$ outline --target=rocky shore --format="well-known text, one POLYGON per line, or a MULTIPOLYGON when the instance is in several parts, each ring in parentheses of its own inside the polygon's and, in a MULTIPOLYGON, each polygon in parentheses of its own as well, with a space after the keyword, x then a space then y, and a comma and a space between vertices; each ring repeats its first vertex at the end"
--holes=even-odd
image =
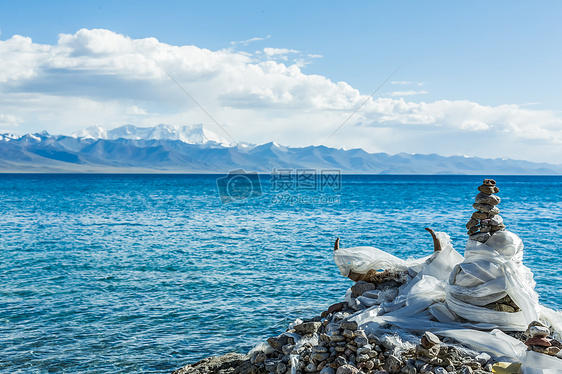
MULTIPOLYGON (((267 344, 259 345, 246 355, 234 353, 208 358, 174 371, 173 374, 265 374, 269 373, 280 374, 310 373, 331 374, 370 374, 403 373, 407 374, 426 373, 445 374, 449 373, 470 374, 492 373, 494 365, 508 368, 506 373, 512 372, 516 373, 520 365, 516 364, 498 364, 486 353, 474 351, 449 338, 441 338, 428 331, 420 336, 410 335, 407 340, 401 335, 389 329, 387 334, 368 335, 353 322, 346 319, 356 312, 347 306, 347 302, 334 305, 320 315, 310 320, 293 325, 285 332, 278 336, 267 339, 267 344)), ((510 334, 524 342, 527 337, 523 332, 510 334)))
POLYGON ((211 357, 177 370, 172 374, 419 374, 482 374, 486 373, 509 374, 527 373, 538 374, 562 373, 561 335, 562 315, 539 305, 531 271, 522 265, 523 243, 515 234, 508 232, 497 207, 501 200, 495 193, 500 192, 494 180, 485 178, 472 205, 475 210, 466 226, 469 236, 464 257, 453 249, 446 234, 427 229, 433 237, 434 254, 418 260, 405 261, 372 247, 341 249, 338 237, 334 246, 334 259, 342 274, 355 282, 345 296, 345 301, 335 304, 310 320, 293 322, 286 331, 258 345, 246 355, 232 353, 219 357, 211 357))

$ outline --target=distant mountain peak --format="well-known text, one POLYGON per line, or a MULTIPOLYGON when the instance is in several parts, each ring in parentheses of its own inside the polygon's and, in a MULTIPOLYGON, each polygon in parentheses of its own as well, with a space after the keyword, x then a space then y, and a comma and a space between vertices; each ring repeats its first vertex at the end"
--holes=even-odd
POLYGON ((229 142, 215 133, 204 128, 202 124, 198 124, 191 126, 180 126, 168 124, 162 124, 152 127, 139 127, 129 124, 108 130, 100 126, 92 126, 72 134, 73 138, 95 139, 114 140, 118 139, 141 140, 178 140, 188 144, 197 144, 216 143, 225 146, 230 146, 229 142))

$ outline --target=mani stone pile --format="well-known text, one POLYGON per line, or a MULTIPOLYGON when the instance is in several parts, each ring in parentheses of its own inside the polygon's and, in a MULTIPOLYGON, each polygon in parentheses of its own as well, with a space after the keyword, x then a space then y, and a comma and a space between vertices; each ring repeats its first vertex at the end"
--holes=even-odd
POLYGON ((499 214, 499 209, 497 206, 501 200, 496 194, 499 190, 494 179, 485 179, 482 185, 478 187, 479 192, 476 196, 473 206, 477 211, 473 213, 471 219, 466 225, 468 237, 472 240, 484 243, 496 232, 506 228, 502 218, 499 214))
POLYGON ((220 357, 208 358, 175 371, 173 374, 384 374, 392 373, 419 374, 480 374, 491 373, 494 362, 488 354, 476 352, 464 347, 460 343, 448 338, 442 340, 431 332, 425 332, 422 336, 413 337, 414 341, 405 341, 392 331, 379 335, 367 334, 354 322, 346 319, 356 311, 348 307, 347 303, 339 303, 332 306, 320 316, 291 327, 279 336, 267 339, 267 343, 257 347, 247 355, 232 353, 220 357))

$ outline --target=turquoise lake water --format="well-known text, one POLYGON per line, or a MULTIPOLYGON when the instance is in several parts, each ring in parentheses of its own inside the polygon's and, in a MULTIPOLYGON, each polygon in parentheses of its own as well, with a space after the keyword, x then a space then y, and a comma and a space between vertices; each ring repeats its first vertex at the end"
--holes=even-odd
MULTIPOLYGON (((0 175, 0 373, 165 373, 208 356, 235 351, 244 353, 267 337, 279 334, 296 318, 311 318, 342 299, 351 282, 341 276, 332 259, 333 242, 338 235, 344 246, 372 245, 404 258, 430 255, 433 249, 431 239, 424 226, 449 233, 457 250, 462 253, 467 238, 464 226, 473 211, 471 205, 483 176, 345 176, 340 180, 303 180, 300 185, 293 180, 263 176, 245 181, 254 188, 252 197, 223 204, 219 192, 238 199, 247 196, 237 181, 221 179, 215 175, 0 175), (241 195, 231 193, 238 188, 241 195)), ((541 303, 561 310, 562 262, 562 177, 500 177, 495 178, 500 188, 500 210, 508 229, 519 235, 525 243, 525 264, 534 272, 541 303)))

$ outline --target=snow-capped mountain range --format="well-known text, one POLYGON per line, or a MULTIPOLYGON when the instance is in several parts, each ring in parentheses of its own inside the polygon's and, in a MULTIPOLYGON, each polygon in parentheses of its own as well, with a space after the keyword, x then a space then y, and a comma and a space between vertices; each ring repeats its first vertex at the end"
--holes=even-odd
POLYGON ((110 130, 99 127, 91 127, 68 136, 64 135, 51 135, 46 132, 22 135, 0 134, 0 172, 37 173, 224 173, 241 168, 262 173, 271 173, 276 169, 338 169, 344 173, 367 174, 458 174, 481 175, 562 175, 562 166, 501 158, 496 159, 462 156, 452 156, 448 157, 437 155, 369 153, 361 149, 336 149, 323 146, 311 146, 299 148, 286 147, 273 142, 260 145, 244 143, 230 144, 223 138, 199 125, 191 126, 160 125, 147 128, 126 125, 110 130))
POLYGON ((141 140, 178 140, 188 144, 203 144, 212 142, 226 146, 231 145, 228 141, 211 131, 206 129, 200 124, 189 126, 178 126, 167 124, 161 124, 154 127, 139 127, 128 124, 111 130, 107 130, 100 126, 93 126, 80 131, 75 132, 71 136, 75 138, 114 140, 120 139, 141 140))

